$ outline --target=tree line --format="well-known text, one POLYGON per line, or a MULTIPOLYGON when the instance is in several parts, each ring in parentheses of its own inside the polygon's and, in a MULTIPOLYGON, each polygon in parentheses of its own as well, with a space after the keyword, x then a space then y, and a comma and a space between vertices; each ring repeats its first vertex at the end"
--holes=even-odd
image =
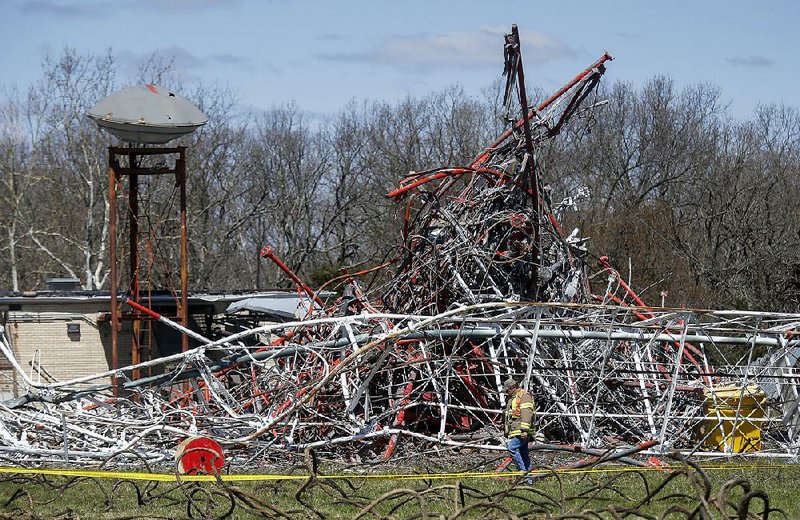
MULTIPOLYGON (((136 83, 151 83, 171 88, 192 100, 209 116, 209 123, 179 143, 188 146, 188 185, 190 286, 193 290, 258 289, 289 286, 284 274, 258 256, 260 248, 269 243, 282 260, 316 286, 348 266, 353 269, 375 265, 396 253, 403 209, 384 196, 407 172, 467 163, 503 129, 494 90, 482 97, 469 96, 456 86, 395 102, 354 100, 328 117, 312 117, 295 104, 279 105, 260 112, 244 111, 228 89, 177 81, 172 64, 152 57, 131 77, 123 78, 112 54, 83 55, 67 48, 57 59, 44 60, 41 78, 31 86, 6 88, 0 102, 0 289, 10 291, 40 290, 47 276, 79 277, 85 290, 108 288, 108 252, 107 147, 113 140, 84 116, 89 107, 121 87, 136 83)), ((719 88, 702 84, 678 88, 669 77, 656 76, 641 87, 606 79, 599 96, 609 101, 540 149, 537 162, 553 199, 566 200, 558 213, 567 226, 580 228, 595 255, 607 255, 650 303, 659 304, 664 290, 666 304, 800 312, 800 113, 796 107, 764 105, 748 118, 732 118, 719 88)), ((142 180, 141 220, 144 249, 154 268, 151 278, 157 286, 173 285, 178 229, 174 180, 155 176, 142 180)))

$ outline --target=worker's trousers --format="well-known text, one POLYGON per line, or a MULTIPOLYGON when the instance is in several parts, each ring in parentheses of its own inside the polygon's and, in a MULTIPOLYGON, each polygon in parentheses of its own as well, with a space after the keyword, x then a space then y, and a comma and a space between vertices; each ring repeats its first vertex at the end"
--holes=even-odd
MULTIPOLYGON (((531 470, 531 464, 527 438, 524 442, 518 437, 513 437, 508 440, 507 448, 515 464, 519 470, 524 472, 531 470)), ((530 483, 532 479, 529 476, 526 480, 530 483)))

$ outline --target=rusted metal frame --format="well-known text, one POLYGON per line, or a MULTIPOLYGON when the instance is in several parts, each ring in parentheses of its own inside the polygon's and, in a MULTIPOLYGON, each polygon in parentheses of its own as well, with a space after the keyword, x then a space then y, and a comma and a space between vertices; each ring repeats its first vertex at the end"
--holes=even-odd
MULTIPOLYGON (((130 278, 129 293, 135 302, 140 300, 140 267, 139 244, 139 193, 138 174, 133 172, 137 171, 136 154, 130 150, 128 155, 129 177, 128 210, 129 236, 129 274, 130 278)), ((131 361, 134 366, 141 361, 140 346, 141 322, 135 319, 132 324, 131 361)), ((132 379, 138 379, 140 375, 138 369, 132 372, 132 379)), ((125 174, 120 172, 121 176, 125 174)))
MULTIPOLYGON (((189 328, 188 287, 188 244, 186 174, 186 168, 185 147, 179 148, 179 157, 176 161, 175 167, 176 173, 176 186, 178 186, 180 191, 180 253, 181 263, 180 267, 181 281, 181 290, 179 314, 184 327, 189 328)), ((182 351, 187 351, 189 344, 189 336, 185 334, 182 337, 182 351)))
POLYGON ((449 370, 445 379, 445 386, 444 390, 440 387, 439 374, 442 371, 441 368, 435 368, 432 364, 432 356, 425 347, 426 342, 420 342, 420 351, 425 360, 422 366, 427 370, 429 376, 427 379, 432 385, 436 394, 440 396, 439 408, 440 416, 440 424, 437 437, 440 439, 445 439, 445 431, 448 412, 449 396, 449 370))
POLYGON ((575 364, 573 359, 568 356, 568 352, 564 345, 565 341, 559 341, 556 346, 564 366, 564 372, 566 381, 564 385, 566 390, 567 398, 567 410, 571 409, 570 415, 574 416, 576 425, 578 425, 578 431, 582 438, 587 437, 587 431, 583 420, 584 416, 581 412, 576 379, 575 374, 575 364))
POLYGON ((383 367, 391 351, 389 348, 384 348, 377 360, 373 362, 370 369, 357 388, 352 399, 348 404, 346 409, 348 413, 353 411, 356 407, 362 396, 366 396, 368 392, 368 388, 379 369, 383 367))
POLYGON ((338 281, 345 280, 349 283, 351 283, 351 278, 365 275, 385 268, 397 262, 400 258, 396 257, 374 267, 369 268, 357 271, 358 272, 345 272, 345 274, 335 277, 327 281, 319 288, 317 292, 321 292, 330 284, 338 281))
POLYGON ((488 407, 485 394, 479 390, 471 380, 471 374, 462 372, 463 368, 468 368, 470 363, 475 361, 468 352, 457 356, 455 346, 461 343, 460 338, 455 338, 452 353, 444 355, 443 362, 446 362, 445 385, 445 401, 449 410, 464 412, 453 417, 460 422, 459 427, 467 430, 471 429, 472 420, 478 422, 474 424, 493 424, 493 420, 501 410, 493 410, 488 407), (459 395, 461 391, 466 392, 466 397, 474 400, 472 406, 468 401, 463 401, 459 395), (450 384, 451 378, 455 382, 450 384))
POLYGON ((204 380, 198 382, 198 378, 188 379, 188 387, 185 395, 193 400, 199 408, 203 410, 208 414, 212 413, 211 400, 211 396, 206 397, 207 386, 204 380))
MULTIPOLYGON (((118 290, 117 257, 117 188, 118 176, 116 171, 118 164, 113 150, 110 146, 108 158, 108 178, 109 190, 108 194, 109 208, 109 248, 110 258, 109 263, 110 271, 109 276, 110 294, 111 328, 111 369, 115 371, 119 368, 118 337, 120 324, 117 297, 118 290)), ((117 398, 119 390, 116 373, 112 378, 113 395, 117 398)))
MULTIPOLYGON (((530 188, 523 186, 523 182, 518 178, 513 177, 507 173, 487 168, 478 168, 471 171, 490 173, 497 176, 500 182, 512 182, 515 186, 524 191, 532 198, 536 195, 530 188)), ((426 178, 412 186, 404 187, 400 187, 386 196, 389 198, 394 198, 407 192, 411 189, 433 180, 435 178, 426 178)), ((551 223, 557 236, 562 237, 562 230, 560 225, 551 211, 547 211, 546 216, 551 223)), ((441 198, 451 186, 446 182, 436 190, 436 195, 441 198)), ((405 221, 407 224, 411 206, 409 201, 406 212, 406 217, 405 221)), ((540 195, 538 198, 538 205, 541 209, 544 203, 540 195)), ((404 237, 408 237, 408 225, 404 226, 404 237)), ((437 179, 442 177, 435 177, 437 179)))
POLYGON ((199 365, 197 369, 205 383, 205 387, 209 392, 215 403, 219 406, 232 418, 240 418, 239 413, 233 408, 239 406, 236 401, 218 380, 216 376, 211 372, 208 365, 204 363, 199 365))
MULTIPOLYGON (((357 374, 354 378, 353 385, 355 389, 354 394, 350 391, 349 381, 345 372, 340 373, 340 383, 344 401, 347 405, 346 414, 351 420, 353 424, 359 424, 363 427, 363 421, 360 422, 355 416, 353 412, 356 403, 360 398, 358 390, 357 374)), ((349 343, 342 346, 339 359, 345 359, 348 354, 347 349, 348 345, 352 351, 357 352, 359 345, 350 323, 346 322, 338 329, 340 335, 343 328, 344 334, 349 343)))
MULTIPOLYGON (((609 271, 610 274, 615 278, 617 282, 634 301, 638 306, 644 308, 648 307, 633 290, 622 278, 619 272, 610 265, 609 258, 606 256, 602 256, 597 260, 598 265, 609 271)), ((648 313, 648 318, 653 317, 652 313, 648 313)))
POLYGON ((176 169, 172 168, 120 168, 117 173, 122 176, 122 175, 126 175, 133 176, 131 175, 142 176, 158 175, 169 174, 176 174, 176 169))
MULTIPOLYGON (((186 184, 186 147, 161 148, 135 147, 111 147, 109 149, 109 205, 109 229, 111 238, 109 242, 112 295, 118 290, 118 282, 116 274, 118 261, 116 248, 117 218, 116 185, 122 175, 127 175, 130 179, 130 184, 128 208, 130 259, 130 284, 129 289, 136 302, 140 299, 140 272, 138 206, 139 190, 138 177, 144 175, 175 174, 175 185, 180 191, 180 261, 181 293, 178 304, 178 313, 184 326, 188 329, 189 323, 188 294, 188 254, 186 184), (137 166, 137 157, 178 154, 174 168, 141 168, 137 166), (128 157, 128 168, 120 168, 116 158, 120 154, 128 157), (114 180, 114 190, 112 195, 112 172, 114 180)), ((135 365, 141 360, 139 348, 141 325, 134 319, 133 324, 131 356, 135 365)), ((113 332, 112 337, 112 367, 118 368, 118 332, 113 332)), ((112 297, 112 328, 119 327, 118 307, 116 301, 112 297)), ((184 334, 181 338, 182 351, 188 350, 189 338, 184 334)))
MULTIPOLYGON (((474 244, 471 243, 471 238, 467 231, 460 225, 455 216, 451 214, 446 210, 440 208, 438 214, 456 230, 457 234, 462 241, 462 244, 469 244, 474 247, 474 244)), ((492 277, 488 267, 479 259, 479 255, 473 255, 473 262, 485 276, 489 283, 490 288, 495 294, 499 296, 503 294, 497 286, 497 284, 492 277)), ((455 276, 459 276, 458 272, 454 269, 455 276)))
MULTIPOLYGON (((399 385, 397 399, 393 407, 398 410, 393 423, 393 427, 403 427, 405 424, 406 407, 411 401, 410 397, 414 389, 419 370, 412 369, 407 377, 406 382, 399 385)), ((381 458, 385 461, 391 458, 397 445, 399 437, 398 433, 391 434, 391 436, 381 458)))
POLYGON ((173 147, 121 147, 109 146, 109 153, 115 155, 128 155, 129 153, 133 153, 138 156, 174 154, 180 154, 184 153, 186 148, 185 146, 173 147))

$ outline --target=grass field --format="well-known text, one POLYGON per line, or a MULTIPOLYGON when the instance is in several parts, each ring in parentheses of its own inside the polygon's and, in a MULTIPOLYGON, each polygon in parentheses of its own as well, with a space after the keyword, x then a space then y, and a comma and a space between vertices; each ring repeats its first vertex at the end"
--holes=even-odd
POLYGON ((340 480, 311 479, 287 481, 213 483, 171 483, 122 480, 6 475, 0 483, 0 518, 87 518, 110 519, 133 518, 347 518, 456 518, 507 518, 516 516, 538 518, 612 518, 637 511, 632 517, 655 517, 673 511, 667 518, 681 518, 698 507, 711 518, 737 518, 740 510, 759 518, 767 505, 772 511, 769 518, 800 518, 800 466, 780 466, 773 468, 698 469, 640 472, 636 471, 563 474, 540 479, 530 486, 522 486, 511 479, 487 478, 404 480, 379 480, 352 478, 340 480))

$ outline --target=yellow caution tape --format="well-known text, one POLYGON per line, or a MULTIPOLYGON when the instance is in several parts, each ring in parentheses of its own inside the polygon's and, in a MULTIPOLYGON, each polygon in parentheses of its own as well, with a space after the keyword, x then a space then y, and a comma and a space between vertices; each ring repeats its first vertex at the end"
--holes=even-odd
MULTIPOLYGON (((71 477, 173 482, 193 482, 216 481, 217 477, 213 475, 180 475, 161 473, 129 472, 97 470, 51 468, 26 468, 0 467, 0 474, 35 474, 71 477)), ((479 478, 508 478, 522 476, 523 472, 480 472, 401 474, 350 474, 316 475, 318 480, 358 479, 383 480, 429 480, 479 478)), ((558 468, 551 470, 535 470, 530 473, 531 476, 546 476, 555 474, 620 473, 624 472, 673 470, 683 468, 682 464, 644 467, 630 466, 575 468, 558 468)), ((253 481, 306 480, 310 475, 266 474, 221 474, 218 479, 228 482, 253 481)), ((800 469, 800 465, 788 464, 772 465, 717 465, 699 466, 705 471, 725 470, 800 469)))

